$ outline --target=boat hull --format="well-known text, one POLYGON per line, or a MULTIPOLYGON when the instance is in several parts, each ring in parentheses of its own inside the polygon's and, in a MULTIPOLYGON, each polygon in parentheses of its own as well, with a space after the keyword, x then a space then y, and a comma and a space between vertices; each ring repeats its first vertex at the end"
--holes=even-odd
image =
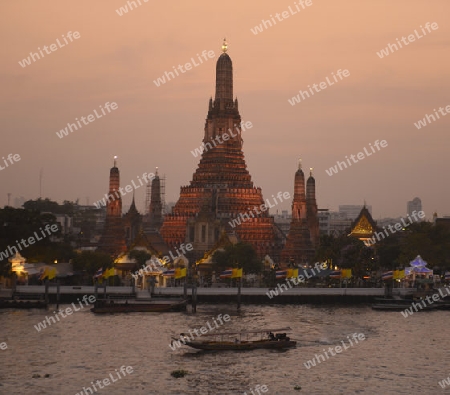
POLYGON ((98 314, 126 313, 135 312, 169 312, 182 311, 186 310, 187 300, 181 300, 183 301, 171 302, 149 302, 145 303, 141 302, 119 303, 107 303, 104 301, 97 301, 91 309, 92 312, 98 314))
POLYGON ((296 346, 297 342, 295 341, 245 341, 240 343, 228 342, 192 342, 186 341, 186 345, 196 349, 205 350, 212 350, 216 351, 227 350, 242 351, 246 350, 263 349, 281 349, 292 348, 296 346))

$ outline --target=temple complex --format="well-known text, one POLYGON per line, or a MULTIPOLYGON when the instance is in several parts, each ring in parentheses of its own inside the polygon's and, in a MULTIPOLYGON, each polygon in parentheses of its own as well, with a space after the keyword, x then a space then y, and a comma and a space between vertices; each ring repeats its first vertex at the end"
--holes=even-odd
POLYGON ((282 252, 282 262, 288 262, 296 265, 301 264, 312 263, 314 258, 316 248, 319 246, 319 222, 317 214, 318 210, 315 195, 315 181, 312 175, 312 169, 310 169, 310 175, 307 181, 305 194, 305 179, 300 159, 298 169, 295 174, 294 185, 294 195, 292 203, 292 218, 289 233, 287 237, 285 246, 282 252))
POLYGON ((196 259, 215 245, 224 232, 236 237, 238 241, 246 242, 252 245, 260 257, 267 255, 278 259, 282 248, 282 240, 283 236, 274 224, 273 217, 266 211, 256 214, 251 210, 264 204, 261 188, 254 186, 246 165, 242 148, 243 143, 241 117, 239 113, 237 99, 233 99, 233 72, 231 59, 227 52, 227 45, 224 40, 223 52, 217 61, 215 99, 210 98, 204 130, 202 155, 198 166, 189 185, 181 187, 180 196, 171 213, 166 215, 161 230, 161 234, 170 250, 182 243, 192 243, 196 254, 196 259), (246 217, 238 224, 231 222, 242 214, 246 217))
POLYGON ((227 52, 227 45, 224 40, 221 54, 216 63, 216 77, 215 98, 210 98, 204 129, 201 157, 197 168, 189 185, 180 187, 180 196, 170 214, 163 215, 163 198, 164 180, 159 177, 157 168, 147 193, 146 215, 142 216, 136 208, 134 197, 129 211, 122 217, 122 201, 119 193, 120 181, 116 160, 110 172, 110 183, 104 232, 99 243, 99 249, 116 256, 139 243, 157 255, 167 255, 167 251, 175 251, 182 244, 192 244, 192 250, 187 258, 192 261, 203 262, 211 259, 214 250, 230 243, 243 242, 252 245, 260 258, 268 256, 276 262, 295 264, 312 263, 319 243, 319 230, 318 211, 315 194, 315 181, 311 172, 306 184, 301 162, 295 174, 294 193, 292 204, 292 218, 288 236, 276 225, 268 210, 270 203, 264 201, 261 188, 254 186, 244 158, 242 134, 247 124, 242 122, 238 107, 238 101, 233 96, 233 69, 231 59, 227 52))

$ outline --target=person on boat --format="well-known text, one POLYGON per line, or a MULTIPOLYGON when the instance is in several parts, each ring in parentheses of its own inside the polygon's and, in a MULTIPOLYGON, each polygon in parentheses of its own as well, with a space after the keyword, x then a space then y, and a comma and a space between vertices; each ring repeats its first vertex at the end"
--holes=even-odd
POLYGON ((273 333, 271 332, 269 332, 269 339, 272 340, 276 340, 276 339, 273 333))

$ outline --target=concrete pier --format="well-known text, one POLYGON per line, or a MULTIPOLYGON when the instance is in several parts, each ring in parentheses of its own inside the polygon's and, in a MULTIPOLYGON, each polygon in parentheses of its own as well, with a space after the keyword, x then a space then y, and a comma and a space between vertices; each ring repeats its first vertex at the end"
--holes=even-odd
MULTIPOLYGON (((286 289, 278 287, 274 289, 262 288, 241 288, 241 301, 242 305, 251 304, 371 304, 375 298, 384 296, 384 288, 310 288, 302 287, 286 289)), ((235 303, 239 288, 197 288, 197 303, 235 303)), ((60 303, 65 304, 75 302, 84 295, 95 295, 95 286, 60 286, 60 303)), ((109 298, 127 298, 132 299, 138 297, 140 292, 135 290, 131 287, 119 287, 107 286, 105 295, 109 298)), ((185 294, 183 287, 154 288, 153 296, 166 298, 175 297, 181 297, 185 294)), ((17 286, 15 294, 24 297, 28 294, 33 295, 45 294, 45 286, 17 286)), ((403 296, 410 295, 414 290, 410 288, 397 288, 392 291, 394 296, 403 296)), ((56 303, 57 292, 56 288, 48 288, 49 302, 56 303)), ((148 291, 140 291, 146 293, 148 298, 148 291)))

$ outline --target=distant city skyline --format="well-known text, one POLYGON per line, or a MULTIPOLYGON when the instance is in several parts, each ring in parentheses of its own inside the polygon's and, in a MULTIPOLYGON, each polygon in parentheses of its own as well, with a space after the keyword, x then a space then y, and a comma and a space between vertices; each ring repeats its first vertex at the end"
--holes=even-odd
MULTIPOLYGON (((313 167, 318 207, 337 211, 339 205, 367 203, 372 206, 374 219, 404 216, 407 202, 419 195, 428 220, 436 210, 439 216, 450 215, 450 185, 446 184, 448 163, 447 146, 450 117, 446 117, 450 103, 447 93, 450 87, 449 27, 444 18, 450 13, 450 3, 411 1, 365 3, 354 0, 336 3, 330 0, 315 2, 303 9, 268 24, 271 15, 288 10, 291 2, 275 5, 269 0, 227 3, 226 12, 217 13, 217 5, 201 0, 194 12, 191 4, 145 3, 128 13, 115 11, 125 4, 119 0, 71 5, 57 3, 50 6, 31 3, 24 9, 21 2, 2 4, 2 33, 9 38, 2 59, 0 104, 2 143, 0 158, 19 155, 21 160, 6 167, 2 158, 0 207, 22 196, 27 200, 39 198, 42 179, 42 196, 60 202, 67 200, 92 204, 102 198, 108 190, 108 176, 114 155, 118 156, 122 186, 146 172, 154 172, 157 165, 166 179, 166 202, 177 201, 181 186, 188 184, 199 162, 190 152, 201 144, 208 101, 214 90, 215 62, 221 51, 222 40, 226 36, 234 68, 234 96, 238 98, 242 120, 254 125, 243 133, 245 159, 254 184, 262 189, 264 199, 281 190, 293 194, 293 181, 298 159, 302 157, 305 173, 313 167), (158 86, 153 81, 176 70, 177 76, 158 86), (293 106, 288 102, 301 91, 310 93, 293 106), (78 121, 84 126, 73 132, 67 125, 78 121), (106 103, 117 103, 115 111, 102 110, 106 103), (44 27, 36 16, 45 12, 47 21, 44 27), (326 170, 345 162, 332 176, 326 170), (336 77, 339 70, 348 71, 342 79, 336 77), (388 143, 374 151, 376 141, 388 143), (64 139, 57 136, 61 130, 68 131, 64 139), (26 67, 20 65, 28 56, 31 60, 26 67), (255 34, 255 25, 265 27, 255 34)), ((136 191, 136 204, 142 213, 144 208, 145 189, 136 191)), ((290 201, 277 207, 279 211, 291 209, 290 201)), ((124 197, 124 207, 130 206, 130 194, 124 197)))

